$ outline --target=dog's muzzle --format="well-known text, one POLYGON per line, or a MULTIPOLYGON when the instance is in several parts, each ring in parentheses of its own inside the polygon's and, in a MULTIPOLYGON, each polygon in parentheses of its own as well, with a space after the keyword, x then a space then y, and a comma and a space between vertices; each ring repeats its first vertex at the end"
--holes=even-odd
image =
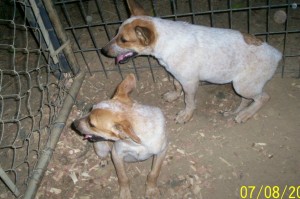
POLYGON ((103 141, 107 141, 106 139, 100 136, 99 136, 92 134, 91 133, 86 126, 86 122, 84 117, 83 119, 79 119, 74 121, 73 123, 74 127, 78 130, 83 137, 83 140, 87 140, 92 142, 103 141))
POLYGON ((101 49, 101 53, 105 55, 106 56, 110 57, 114 57, 115 58, 115 62, 116 64, 120 63, 123 64, 129 61, 129 59, 134 57, 138 55, 138 53, 133 50, 129 49, 124 49, 120 47, 112 40, 105 46, 101 49))

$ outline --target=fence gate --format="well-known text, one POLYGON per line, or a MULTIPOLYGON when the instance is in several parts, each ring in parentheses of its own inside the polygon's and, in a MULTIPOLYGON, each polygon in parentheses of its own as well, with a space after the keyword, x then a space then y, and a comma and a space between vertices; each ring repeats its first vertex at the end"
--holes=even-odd
MULTIPOLYGON (((69 42, 61 31, 61 24, 55 21, 55 16, 49 16, 41 0, 25 0, 21 1, 1 0, 0 6, 0 122, 0 198, 33 198, 46 168, 72 106, 84 77, 84 73, 79 73, 74 56, 71 52, 69 42), (49 17, 53 20, 51 24, 49 17)), ((48 11, 54 10, 51 1, 46 1, 48 11)))

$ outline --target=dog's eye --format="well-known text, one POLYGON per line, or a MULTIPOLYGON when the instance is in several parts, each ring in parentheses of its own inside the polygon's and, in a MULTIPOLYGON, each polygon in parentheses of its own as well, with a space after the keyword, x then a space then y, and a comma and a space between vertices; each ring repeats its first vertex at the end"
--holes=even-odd
POLYGON ((122 43, 125 43, 129 41, 127 40, 123 37, 121 37, 120 40, 122 43))

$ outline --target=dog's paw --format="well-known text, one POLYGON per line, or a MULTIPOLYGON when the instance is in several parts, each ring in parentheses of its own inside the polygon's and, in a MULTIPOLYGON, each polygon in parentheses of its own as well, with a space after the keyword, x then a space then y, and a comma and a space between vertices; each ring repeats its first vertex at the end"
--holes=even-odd
POLYGON ((132 199, 130 191, 129 186, 125 186, 127 187, 120 187, 120 193, 119 198, 122 199, 132 199))
POLYGON ((99 165, 99 166, 103 168, 107 166, 108 164, 109 163, 107 158, 105 159, 101 159, 99 165))
POLYGON ((253 115, 252 113, 247 111, 248 110, 244 110, 244 111, 239 112, 237 116, 235 117, 235 121, 238 123, 243 123, 245 122, 253 116, 253 115))
POLYGON ((163 95, 163 99, 168 102, 172 102, 179 98, 181 94, 181 92, 174 91, 170 91, 168 92, 163 95))
POLYGON ((145 198, 148 199, 155 199, 160 198, 160 193, 159 189, 155 186, 147 186, 146 191, 146 193, 145 198))
POLYGON ((231 111, 222 111, 221 114, 225 117, 231 116, 235 114, 235 112, 231 111))
POLYGON ((181 110, 177 115, 176 120, 175 118, 176 123, 182 124, 187 122, 191 119, 193 114, 193 110, 189 110, 191 111, 184 109, 186 110, 181 110))

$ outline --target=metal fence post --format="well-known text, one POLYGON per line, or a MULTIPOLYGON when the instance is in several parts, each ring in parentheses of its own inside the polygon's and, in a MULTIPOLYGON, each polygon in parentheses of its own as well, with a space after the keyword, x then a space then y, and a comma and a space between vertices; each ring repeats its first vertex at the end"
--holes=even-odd
POLYGON ((62 45, 66 44, 65 48, 63 48, 63 51, 71 67, 73 74, 76 75, 80 70, 80 69, 77 64, 77 62, 70 43, 63 27, 61 23, 57 13, 55 9, 54 8, 52 1, 47 0, 43 0, 43 2, 48 13, 50 19, 52 23, 58 37, 61 41, 62 45))
POLYGON ((43 152, 37 163, 30 180, 27 189, 25 193, 24 199, 31 199, 35 197, 36 193, 37 190, 48 165, 53 154, 53 151, 60 137, 62 131, 65 126, 65 124, 71 111, 73 105, 79 90, 81 86, 85 76, 85 72, 80 72, 74 79, 74 81, 64 102, 61 110, 58 117, 57 118, 54 123, 51 131, 51 135, 43 152))

